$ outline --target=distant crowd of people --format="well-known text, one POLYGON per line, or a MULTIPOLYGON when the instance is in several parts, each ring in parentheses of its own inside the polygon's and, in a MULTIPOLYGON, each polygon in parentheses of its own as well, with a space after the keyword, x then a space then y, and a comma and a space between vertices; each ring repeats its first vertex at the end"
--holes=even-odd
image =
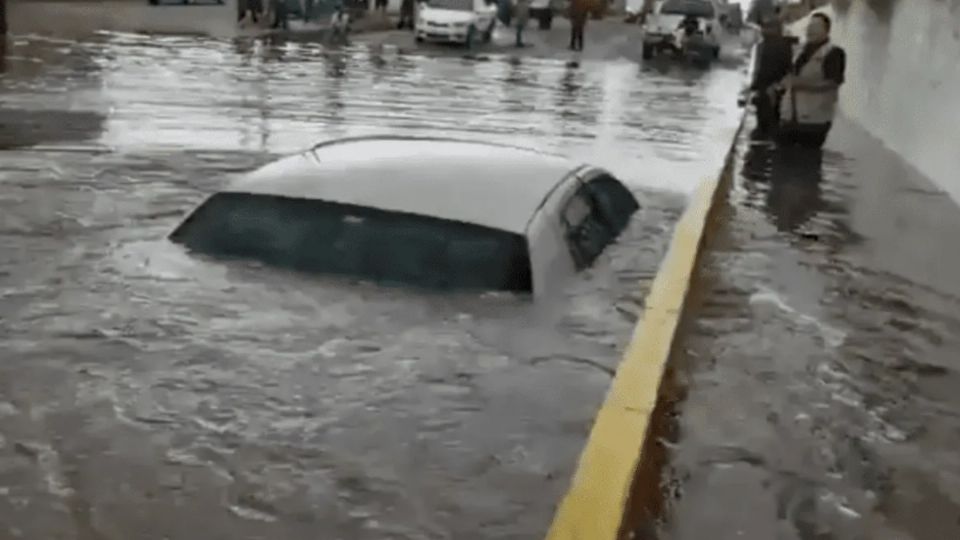
POLYGON ((239 5, 239 22, 241 26, 246 26, 255 25, 269 28, 284 29, 288 29, 288 6, 286 0, 267 0, 266 4, 261 0, 240 0, 239 5))
MULTIPOLYGON (((257 26, 275 29, 288 29, 290 14, 287 0, 239 0, 239 21, 242 26, 257 26)), ((512 28, 515 32, 515 42, 517 47, 525 47, 524 32, 530 21, 531 0, 485 0, 490 4, 496 4, 498 9, 498 18, 504 25, 512 28)), ((569 0, 567 14, 571 23, 569 49, 576 51, 582 51, 584 47, 584 37, 587 21, 603 0, 569 0)), ((336 0, 334 8, 334 17, 347 18, 346 12, 350 6, 364 12, 371 10, 386 14, 389 0, 371 0, 357 0, 336 0)), ((429 0, 401 0, 399 17, 397 29, 414 29, 417 4, 429 0)), ((313 4, 322 0, 300 0, 300 10, 304 20, 308 20, 313 10, 313 4)))

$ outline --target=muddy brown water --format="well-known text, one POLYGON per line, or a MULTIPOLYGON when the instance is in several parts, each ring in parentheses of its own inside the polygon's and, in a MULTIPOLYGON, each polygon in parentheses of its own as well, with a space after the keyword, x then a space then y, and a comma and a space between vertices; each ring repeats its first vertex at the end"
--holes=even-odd
POLYGON ((705 172, 698 159, 720 145, 710 133, 728 121, 740 75, 734 71, 651 71, 624 57, 572 66, 562 59, 440 58, 360 46, 331 50, 307 43, 233 42, 104 34, 88 42, 11 37, 0 82, 0 537, 33 539, 232 539, 534 538, 544 533, 580 450, 688 191, 705 172), (504 295, 432 295, 188 255, 164 239, 186 211, 235 174, 327 138, 367 133, 441 134, 524 144, 558 151, 608 167, 634 188, 643 207, 620 242, 561 296, 541 302, 504 295))

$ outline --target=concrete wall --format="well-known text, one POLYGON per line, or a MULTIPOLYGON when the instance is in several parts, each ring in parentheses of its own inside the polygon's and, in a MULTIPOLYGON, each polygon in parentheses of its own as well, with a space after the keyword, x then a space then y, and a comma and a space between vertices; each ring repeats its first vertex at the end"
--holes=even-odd
POLYGON ((44 34, 64 37, 82 35, 101 30, 136 32, 203 34, 218 36, 232 36, 238 33, 237 19, 238 15, 237 0, 225 0, 223 5, 152 6, 145 0, 6 0, 8 33, 13 34, 44 34))
POLYGON ((960 0, 834 0, 834 7, 826 10, 835 18, 834 40, 845 48, 848 54, 847 83, 841 93, 841 109, 932 180, 956 201, 960 202, 960 0))

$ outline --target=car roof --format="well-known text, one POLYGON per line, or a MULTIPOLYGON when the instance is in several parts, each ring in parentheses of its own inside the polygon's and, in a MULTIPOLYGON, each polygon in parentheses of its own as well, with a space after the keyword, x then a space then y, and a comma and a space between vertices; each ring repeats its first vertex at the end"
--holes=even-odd
POLYGON ((223 191, 321 200, 435 217, 479 225, 520 234, 525 234, 529 221, 555 188, 585 166, 560 156, 520 147, 472 141, 422 137, 373 136, 334 140, 316 146, 310 151, 280 159, 235 180, 223 191))

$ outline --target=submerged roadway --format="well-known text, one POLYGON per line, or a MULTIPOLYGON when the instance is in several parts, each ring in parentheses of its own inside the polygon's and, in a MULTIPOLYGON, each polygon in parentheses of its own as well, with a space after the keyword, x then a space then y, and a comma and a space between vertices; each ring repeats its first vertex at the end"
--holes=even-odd
POLYGON ((740 116, 734 105, 742 74, 733 62, 706 71, 668 64, 643 64, 633 28, 610 21, 590 24, 582 57, 565 51, 566 28, 529 33, 532 46, 518 51, 500 41, 467 57, 450 47, 416 47, 407 33, 366 34, 344 48, 277 39, 235 41, 109 34, 74 41, 12 36, 0 67, 0 454, 0 536, 5 538, 282 539, 525 539, 543 536, 563 492, 686 196, 725 150, 740 116), (620 242, 564 294, 542 302, 506 295, 432 295, 208 259, 186 253, 164 239, 185 212, 236 174, 324 139, 372 133, 454 136, 521 144, 556 151, 611 169, 634 190, 642 207, 620 242))

